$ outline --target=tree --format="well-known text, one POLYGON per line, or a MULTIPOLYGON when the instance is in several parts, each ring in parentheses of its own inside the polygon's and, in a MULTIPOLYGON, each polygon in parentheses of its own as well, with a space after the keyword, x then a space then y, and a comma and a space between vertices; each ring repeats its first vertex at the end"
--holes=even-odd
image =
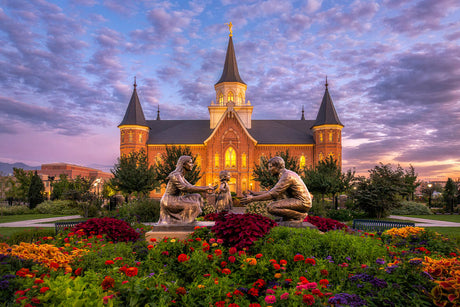
POLYGON ((398 166, 394 171, 390 164, 386 164, 380 163, 380 165, 374 167, 374 169, 369 170, 369 178, 361 177, 358 180, 356 199, 357 205, 371 217, 381 218, 386 216, 391 209, 399 206, 398 198, 405 187, 404 176, 404 171, 398 166))
POLYGON ((446 184, 442 193, 443 199, 445 203, 446 209, 452 213, 454 210, 454 203, 456 199, 458 191, 458 187, 456 183, 451 179, 453 178, 448 178, 446 184))
POLYGON ((28 196, 29 208, 32 209, 36 207, 36 206, 44 201, 44 195, 43 195, 45 188, 44 190, 44 185, 37 173, 37 171, 35 171, 31 178, 31 179, 28 192, 28 196))
POLYGON ((16 181, 11 185, 11 189, 8 192, 8 197, 24 202, 28 201, 28 193, 32 178, 34 176, 34 172, 26 171, 20 168, 13 168, 13 175, 16 181))
POLYGON ((155 172, 153 166, 149 166, 147 156, 144 150, 137 152, 132 152, 128 155, 124 155, 118 158, 118 162, 111 171, 114 176, 111 180, 111 185, 118 190, 129 195, 129 196, 133 193, 141 194, 145 196, 159 184, 155 179, 155 172))
POLYGON ((190 147, 186 146, 183 147, 174 145, 170 147, 166 145, 166 152, 161 155, 161 161, 157 161, 155 168, 155 177, 157 181, 161 184, 167 184, 167 178, 171 172, 175 170, 178 161, 181 156, 186 155, 192 157, 193 166, 192 170, 185 173, 185 178, 189 183, 194 184, 202 177, 201 173, 201 168, 196 163, 196 155, 192 154, 190 147))
POLYGON ((414 200, 414 196, 416 188, 422 183, 416 179, 418 175, 415 171, 414 166, 410 165, 408 170, 405 170, 404 179, 404 187, 402 191, 402 195, 408 200, 414 200))
POLYGON ((63 199, 64 194, 68 191, 72 189, 71 183, 68 178, 67 174, 62 174, 59 176, 59 180, 55 181, 51 184, 52 188, 51 199, 54 200, 59 199, 63 199))
MULTIPOLYGON (((262 188, 270 189, 277 183, 278 179, 271 174, 268 169, 268 160, 273 157, 270 154, 270 158, 267 158, 264 156, 261 157, 260 164, 256 164, 253 170, 253 176, 254 180, 259 182, 262 188)), ((284 152, 277 152, 274 156, 280 156, 285 162, 285 168, 293 171, 299 174, 301 171, 296 157, 294 157, 289 154, 289 149, 284 152)))

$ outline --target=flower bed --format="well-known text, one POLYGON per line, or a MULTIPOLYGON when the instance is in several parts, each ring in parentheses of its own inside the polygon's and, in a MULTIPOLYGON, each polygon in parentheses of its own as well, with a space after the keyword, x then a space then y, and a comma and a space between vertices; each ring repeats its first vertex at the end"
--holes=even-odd
MULTIPOLYGON (((246 224, 261 224, 257 232, 269 234, 254 239, 249 246, 240 246, 232 241, 225 241, 226 237, 235 238, 227 224, 219 228, 227 234, 219 238, 210 228, 199 228, 185 241, 168 238, 158 241, 115 242, 104 233, 86 235, 83 231, 62 233, 55 237, 46 237, 30 246, 34 252, 28 253, 24 245, 12 246, 1 244, 0 289, 0 300, 13 305, 44 306, 48 305, 117 306, 229 306, 431 306, 435 303, 441 306, 454 306, 459 303, 458 286, 460 263, 457 258, 458 250, 449 239, 424 229, 391 231, 381 234, 335 230, 321 234, 315 230, 280 227, 271 228, 271 222, 247 216, 246 224), (52 262, 63 263, 56 267, 52 262)), ((244 224, 244 215, 234 218, 239 228, 244 224)))

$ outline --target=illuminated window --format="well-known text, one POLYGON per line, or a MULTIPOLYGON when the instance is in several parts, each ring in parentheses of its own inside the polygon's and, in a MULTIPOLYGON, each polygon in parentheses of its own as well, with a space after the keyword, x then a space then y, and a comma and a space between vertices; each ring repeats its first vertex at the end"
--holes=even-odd
POLYGON ((161 155, 159 152, 156 156, 156 160, 157 164, 161 164, 162 162, 161 155))
POLYGON ((246 191, 248 189, 247 186, 247 181, 248 180, 244 179, 243 178, 241 187, 243 191, 246 191))
POLYGON ((299 165, 301 169, 304 169, 306 164, 306 161, 305 156, 302 155, 300 158, 299 165))
POLYGON ((235 150, 231 147, 229 147, 225 153, 225 167, 228 168, 235 168, 236 166, 236 155, 235 150))
POLYGON ((333 140, 333 133, 331 132, 329 132, 329 142, 332 142, 333 140))
POLYGON ((198 154, 196 158, 196 165, 200 167, 201 167, 201 156, 198 154))
POLYGON ((229 93, 228 91, 227 99, 228 97, 227 101, 229 101, 227 102, 234 101, 234 95, 231 91, 229 93))
POLYGON ((219 99, 218 100, 220 105, 223 105, 223 100, 224 98, 222 93, 219 94, 219 99))
POLYGON ((132 143, 133 141, 133 133, 131 130, 128 134, 128 142, 132 143))
POLYGON ((321 161, 325 158, 324 157, 323 153, 319 153, 319 161, 321 161))
POLYGON ((214 161, 215 159, 215 168, 218 168, 219 166, 219 154, 216 153, 215 156, 214 161))
POLYGON ((241 162, 242 168, 246 168, 247 166, 247 157, 245 153, 243 153, 241 158, 241 162))
POLYGON ((139 143, 142 143, 143 137, 142 133, 140 133, 139 136, 139 143))
POLYGON ((323 142, 323 133, 320 133, 319 136, 320 142, 323 142))

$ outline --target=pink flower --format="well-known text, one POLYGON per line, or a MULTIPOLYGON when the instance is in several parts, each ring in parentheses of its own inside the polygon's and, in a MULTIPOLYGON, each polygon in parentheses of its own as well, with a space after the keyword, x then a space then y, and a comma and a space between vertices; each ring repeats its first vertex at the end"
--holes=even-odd
POLYGON ((271 304, 275 303, 276 301, 276 297, 273 295, 267 295, 265 298, 266 303, 271 304))
POLYGON ((283 299, 288 299, 289 295, 290 294, 286 292, 284 293, 280 296, 280 299, 285 300, 283 299))
POLYGON ((276 293, 275 292, 273 289, 268 289, 267 288, 266 293, 271 295, 276 293))

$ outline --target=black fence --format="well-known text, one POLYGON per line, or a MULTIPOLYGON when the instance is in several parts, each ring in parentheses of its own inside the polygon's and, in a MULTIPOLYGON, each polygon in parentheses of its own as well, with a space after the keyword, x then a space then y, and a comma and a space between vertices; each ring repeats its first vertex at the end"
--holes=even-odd
POLYGON ((409 226, 414 227, 416 223, 404 222, 387 221, 373 220, 368 220, 360 219, 358 220, 354 220, 353 223, 353 229, 367 231, 382 231, 387 230, 393 228, 398 228, 407 227, 409 226))
POLYGON ((86 221, 65 221, 63 222, 56 222, 55 225, 55 233, 57 234, 61 231, 66 229, 64 228, 72 228, 77 225, 86 221))

